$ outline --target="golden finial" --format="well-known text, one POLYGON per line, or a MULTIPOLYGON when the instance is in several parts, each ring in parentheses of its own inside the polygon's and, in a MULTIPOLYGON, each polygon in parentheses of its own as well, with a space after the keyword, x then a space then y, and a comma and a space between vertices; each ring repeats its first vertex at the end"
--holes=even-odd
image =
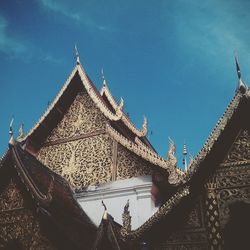
POLYGON ((18 138, 17 136, 17 141, 22 141, 23 137, 24 139, 24 134, 23 127, 24 129, 24 124, 22 123, 18 131, 19 131, 18 138))

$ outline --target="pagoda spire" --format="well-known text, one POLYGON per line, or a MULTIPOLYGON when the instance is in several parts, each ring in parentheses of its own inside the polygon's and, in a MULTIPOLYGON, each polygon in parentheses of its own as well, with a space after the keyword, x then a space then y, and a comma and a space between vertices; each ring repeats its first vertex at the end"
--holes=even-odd
POLYGON ((245 83, 243 81, 241 77, 241 72, 239 63, 237 57, 236 52, 235 54, 235 58, 236 68, 238 79, 238 85, 236 91, 238 91, 238 90, 244 93, 245 92, 247 88, 245 83))
POLYGON ((187 148, 186 143, 184 143, 183 152, 183 163, 185 171, 187 171, 187 148))
POLYGON ((80 57, 77 47, 76 43, 75 45, 75 57, 77 65, 81 64, 80 63, 80 57))

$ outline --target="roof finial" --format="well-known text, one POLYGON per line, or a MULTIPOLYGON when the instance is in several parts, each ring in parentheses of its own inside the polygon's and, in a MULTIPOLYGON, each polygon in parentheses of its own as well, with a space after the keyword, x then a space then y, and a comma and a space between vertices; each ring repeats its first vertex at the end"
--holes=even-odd
POLYGON ((243 94, 245 92, 247 88, 245 84, 242 80, 241 76, 241 72, 239 64, 237 57, 236 51, 235 53, 234 51, 235 55, 235 58, 236 68, 238 79, 238 85, 236 91, 240 90, 243 94))
POLYGON ((14 116, 13 116, 10 123, 9 128, 9 134, 10 136, 9 145, 14 145, 15 143, 14 135, 12 126, 14 121, 14 116))
POLYGON ((23 137, 24 139, 24 134, 23 127, 24 129, 24 124, 22 123, 18 131, 19 133, 17 139, 17 141, 20 141, 18 142, 22 141, 23 137))
POLYGON ((187 148, 186 143, 184 143, 183 152, 183 163, 185 171, 187 171, 187 157, 186 159, 187 153, 187 148))
POLYGON ((106 86, 106 82, 104 72, 104 70, 102 66, 101 73, 101 74, 103 82, 103 87, 105 87, 106 86))
POLYGON ((80 63, 80 57, 77 47, 76 43, 75 45, 75 57, 77 65, 81 64, 80 63))
POLYGON ((104 207, 104 213, 102 218, 104 219, 102 220, 107 220, 108 218, 107 208, 102 199, 102 204, 104 207))
POLYGON ((129 200, 127 200, 127 202, 125 206, 124 205, 124 210, 122 216, 123 228, 128 232, 132 231, 131 230, 131 218, 129 208, 129 200))

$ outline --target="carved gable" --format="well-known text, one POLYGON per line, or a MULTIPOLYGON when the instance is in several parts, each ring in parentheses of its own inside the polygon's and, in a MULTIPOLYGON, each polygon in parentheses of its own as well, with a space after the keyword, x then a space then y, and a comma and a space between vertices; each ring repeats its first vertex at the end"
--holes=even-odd
POLYGON ((89 96, 86 91, 85 91, 78 94, 69 109, 64 116, 62 120, 58 125, 52 132, 47 141, 48 142, 56 141, 56 140, 69 138, 80 135, 84 134, 88 134, 97 130, 105 129, 106 119, 96 106, 89 96))
POLYGON ((225 163, 232 163, 241 162, 250 161, 250 134, 249 130, 242 130, 236 140, 233 144, 224 162, 225 163))
POLYGON ((73 187, 78 187, 78 188, 92 184, 97 184, 109 181, 111 180, 111 164, 112 154, 111 150, 112 142, 110 138, 105 134, 101 134, 99 135, 59 144, 45 147, 42 148, 39 153, 38 158, 41 161, 47 166, 57 173, 66 178, 73 187))

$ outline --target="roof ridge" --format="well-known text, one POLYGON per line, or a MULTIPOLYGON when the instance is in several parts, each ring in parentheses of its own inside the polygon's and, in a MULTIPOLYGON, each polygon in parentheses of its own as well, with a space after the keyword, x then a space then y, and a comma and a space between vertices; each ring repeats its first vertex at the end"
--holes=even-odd
POLYGON ((246 92, 250 91, 248 90, 244 93, 237 91, 231 100, 226 109, 222 115, 219 119, 206 140, 204 144, 196 156, 189 165, 188 168, 187 173, 186 171, 185 175, 183 179, 186 183, 193 175, 197 170, 199 165, 204 159, 211 150, 214 144, 218 139, 224 129, 228 123, 228 122, 232 117, 240 102, 243 96, 249 95, 250 94, 246 92))
POLYGON ((53 185, 54 179, 53 175, 50 174, 51 180, 51 181, 48 188, 47 194, 43 194, 36 185, 26 169, 25 168, 23 164, 23 162, 18 152, 17 151, 16 145, 13 145, 11 149, 16 163, 14 166, 17 170, 18 173, 23 183, 25 179, 25 185, 28 191, 31 190, 32 192, 32 199, 35 196, 39 203, 41 202, 42 203, 45 205, 47 205, 51 202, 52 198, 51 193, 53 189, 54 183, 53 185), (18 165, 18 170, 17 168, 18 165))
POLYGON ((132 232, 127 232, 125 228, 122 228, 121 233, 124 238, 133 240, 138 238, 144 234, 153 224, 157 222, 163 218, 172 211, 173 207, 179 204, 183 197, 185 197, 190 194, 189 186, 185 186, 178 191, 160 207, 148 220, 139 227, 137 229, 130 231, 132 232))
POLYGON ((87 92, 91 98, 103 114, 109 119, 113 121, 117 121, 121 119, 122 113, 121 114, 120 110, 117 110, 116 114, 113 114, 106 105, 104 101, 101 96, 101 95, 96 94, 99 93, 96 89, 96 88, 89 79, 86 73, 81 64, 79 64, 75 67, 77 67, 81 80, 85 87, 87 92), (90 91, 93 89, 95 91, 90 91))

